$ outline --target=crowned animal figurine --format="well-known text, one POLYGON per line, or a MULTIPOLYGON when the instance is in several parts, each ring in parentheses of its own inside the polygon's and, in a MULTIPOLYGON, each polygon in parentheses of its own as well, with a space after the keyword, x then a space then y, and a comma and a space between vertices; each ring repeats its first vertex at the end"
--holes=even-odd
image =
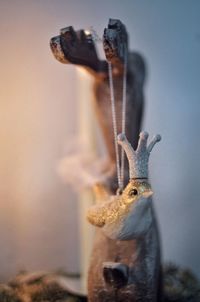
POLYGON ((147 142, 148 134, 145 132, 141 132, 137 150, 135 152, 127 140, 125 135, 121 134, 118 137, 118 142, 124 149, 128 158, 129 164, 129 169, 130 181, 123 191, 121 195, 112 195, 106 194, 101 188, 101 191, 96 190, 97 194, 101 194, 104 200, 104 202, 98 204, 89 209, 88 216, 88 221, 98 227, 101 227, 104 232, 109 238, 117 240, 129 240, 140 237, 146 233, 152 224, 153 218, 153 214, 151 209, 152 203, 152 192, 151 187, 148 181, 148 162, 150 153, 156 142, 160 141, 161 137, 159 135, 155 136, 147 148, 147 142))
MULTIPOLYGON (((109 250, 104 256, 106 261, 102 264, 103 268, 102 280, 96 283, 100 285, 102 281, 107 284, 107 291, 106 296, 114 299, 111 293, 111 288, 115 293, 117 301, 121 301, 120 296, 126 296, 126 301, 160 301, 158 297, 160 296, 159 290, 160 259, 159 238, 156 219, 153 206, 152 197, 153 193, 148 178, 148 166, 149 156, 155 144, 161 139, 160 135, 156 135, 149 144, 147 144, 148 136, 146 132, 141 131, 137 149, 134 150, 124 134, 118 135, 118 142, 124 150, 127 156, 129 164, 129 182, 121 194, 112 195, 101 185, 95 186, 95 194, 97 198, 97 204, 91 207, 88 212, 88 221, 101 229, 102 235, 109 240, 116 240, 116 248, 119 241, 133 241, 133 245, 136 245, 135 253, 126 258, 120 257, 119 250, 116 250, 116 256, 118 253, 118 258, 110 260, 109 255, 109 250)), ((101 301, 101 293, 100 288, 95 290, 90 301, 101 301)), ((107 299, 106 301, 116 301, 107 299)))

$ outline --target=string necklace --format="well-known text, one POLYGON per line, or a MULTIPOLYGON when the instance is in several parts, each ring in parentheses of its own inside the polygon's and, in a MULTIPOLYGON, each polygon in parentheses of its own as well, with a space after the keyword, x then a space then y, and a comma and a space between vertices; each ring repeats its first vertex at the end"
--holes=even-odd
MULTIPOLYGON (((118 147, 117 137, 118 133, 117 128, 116 107, 116 103, 115 99, 114 88, 113 79, 112 66, 111 62, 108 62, 109 85, 110 89, 111 110, 112 114, 112 121, 114 137, 114 140, 116 159, 117 174, 118 186, 119 190, 116 192, 122 191, 124 186, 124 151, 121 147, 121 168, 120 166, 119 145, 118 147)), ((122 133, 125 134, 126 122, 126 97, 127 77, 127 49, 125 49, 124 67, 123 74, 123 81, 122 102, 122 133)))

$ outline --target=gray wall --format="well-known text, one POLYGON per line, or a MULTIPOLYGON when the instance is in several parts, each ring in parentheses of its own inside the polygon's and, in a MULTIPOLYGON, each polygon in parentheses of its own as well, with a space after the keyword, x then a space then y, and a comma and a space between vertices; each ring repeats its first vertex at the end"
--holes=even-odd
POLYGON ((200 148, 199 131, 200 103, 199 81, 200 59, 200 1, 179 0, 157 1, 153 0, 95 1, 40 0, 35 1, 25 0, 0 0, 0 31, 1 41, 0 74, 0 139, 1 143, 0 168, 0 239, 1 243, 0 256, 1 278, 9 277, 21 268, 34 269, 50 269, 60 267, 75 271, 79 270, 79 243, 78 206, 75 195, 60 180, 55 170, 56 163, 63 156, 65 141, 77 132, 76 109, 77 102, 75 69, 71 66, 65 66, 55 61, 49 49, 49 37, 57 34, 60 28, 71 24, 77 29, 93 26, 101 36, 109 17, 120 18, 126 25, 129 31, 131 48, 139 51, 145 56, 148 67, 148 77, 145 90, 146 100, 146 108, 143 128, 152 133, 161 133, 163 138, 152 154, 150 166, 152 183, 155 191, 155 201, 161 229, 164 259, 174 261, 179 264, 191 267, 200 277, 200 266, 199 257, 200 251, 199 228, 200 213, 199 190, 200 185, 199 176, 200 165, 199 160, 200 148))

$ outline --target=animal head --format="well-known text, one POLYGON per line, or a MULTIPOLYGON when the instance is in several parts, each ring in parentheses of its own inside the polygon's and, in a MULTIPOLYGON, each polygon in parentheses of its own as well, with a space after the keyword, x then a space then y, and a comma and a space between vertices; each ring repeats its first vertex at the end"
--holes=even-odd
POLYGON ((109 195, 104 186, 100 185, 95 186, 95 195, 98 201, 98 203, 89 209, 87 217, 89 222, 94 225, 101 228, 104 233, 108 237, 112 239, 123 240, 128 240, 136 238, 141 236, 146 233, 150 226, 152 221, 151 210, 150 206, 152 201, 151 197, 153 193, 150 184, 147 182, 141 181, 137 181, 132 180, 128 184, 124 190, 121 195, 109 195))
POLYGON ((145 132, 141 132, 137 150, 135 152, 124 135, 120 135, 118 138, 119 143, 121 144, 125 151, 129 161, 129 165, 130 179, 128 184, 121 194, 117 195, 111 195, 103 185, 95 185, 95 195, 98 203, 89 209, 88 213, 88 217, 89 222, 98 227, 101 227, 106 236, 112 239, 119 240, 131 240, 145 235, 149 229, 153 219, 152 212, 152 192, 151 187, 148 181, 148 161, 150 153, 155 143, 161 139, 158 135, 154 137, 150 144, 147 147, 147 142, 148 134, 145 132))

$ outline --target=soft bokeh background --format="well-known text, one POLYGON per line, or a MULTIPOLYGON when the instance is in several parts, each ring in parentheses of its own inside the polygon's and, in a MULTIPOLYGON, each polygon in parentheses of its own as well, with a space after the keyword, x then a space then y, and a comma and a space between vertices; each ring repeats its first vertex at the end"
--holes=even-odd
POLYGON ((199 234, 200 224, 200 199, 199 195, 200 179, 199 175, 200 167, 199 155, 200 151, 199 125, 200 115, 200 0, 176 0, 160 1, 152 0, 111 0, 92 1, 42 0, 0 0, 0 32, 1 40, 0 63, 0 240, 0 276, 3 281, 21 269, 33 270, 61 268, 76 272, 80 270, 80 229, 77 197, 70 188, 62 183, 55 168, 59 160, 63 155, 66 142, 77 133, 78 115, 77 75, 74 67, 60 64, 53 57, 49 48, 49 38, 58 34, 60 28, 71 25, 76 29, 92 27, 101 35, 109 17, 121 19, 126 25, 130 34, 130 49, 138 50, 145 56, 148 66, 148 77, 145 89, 146 107, 143 127, 151 133, 162 133, 163 140, 151 155, 151 178, 155 193, 155 202, 161 229, 164 259, 192 268, 200 277, 200 238, 199 234))

